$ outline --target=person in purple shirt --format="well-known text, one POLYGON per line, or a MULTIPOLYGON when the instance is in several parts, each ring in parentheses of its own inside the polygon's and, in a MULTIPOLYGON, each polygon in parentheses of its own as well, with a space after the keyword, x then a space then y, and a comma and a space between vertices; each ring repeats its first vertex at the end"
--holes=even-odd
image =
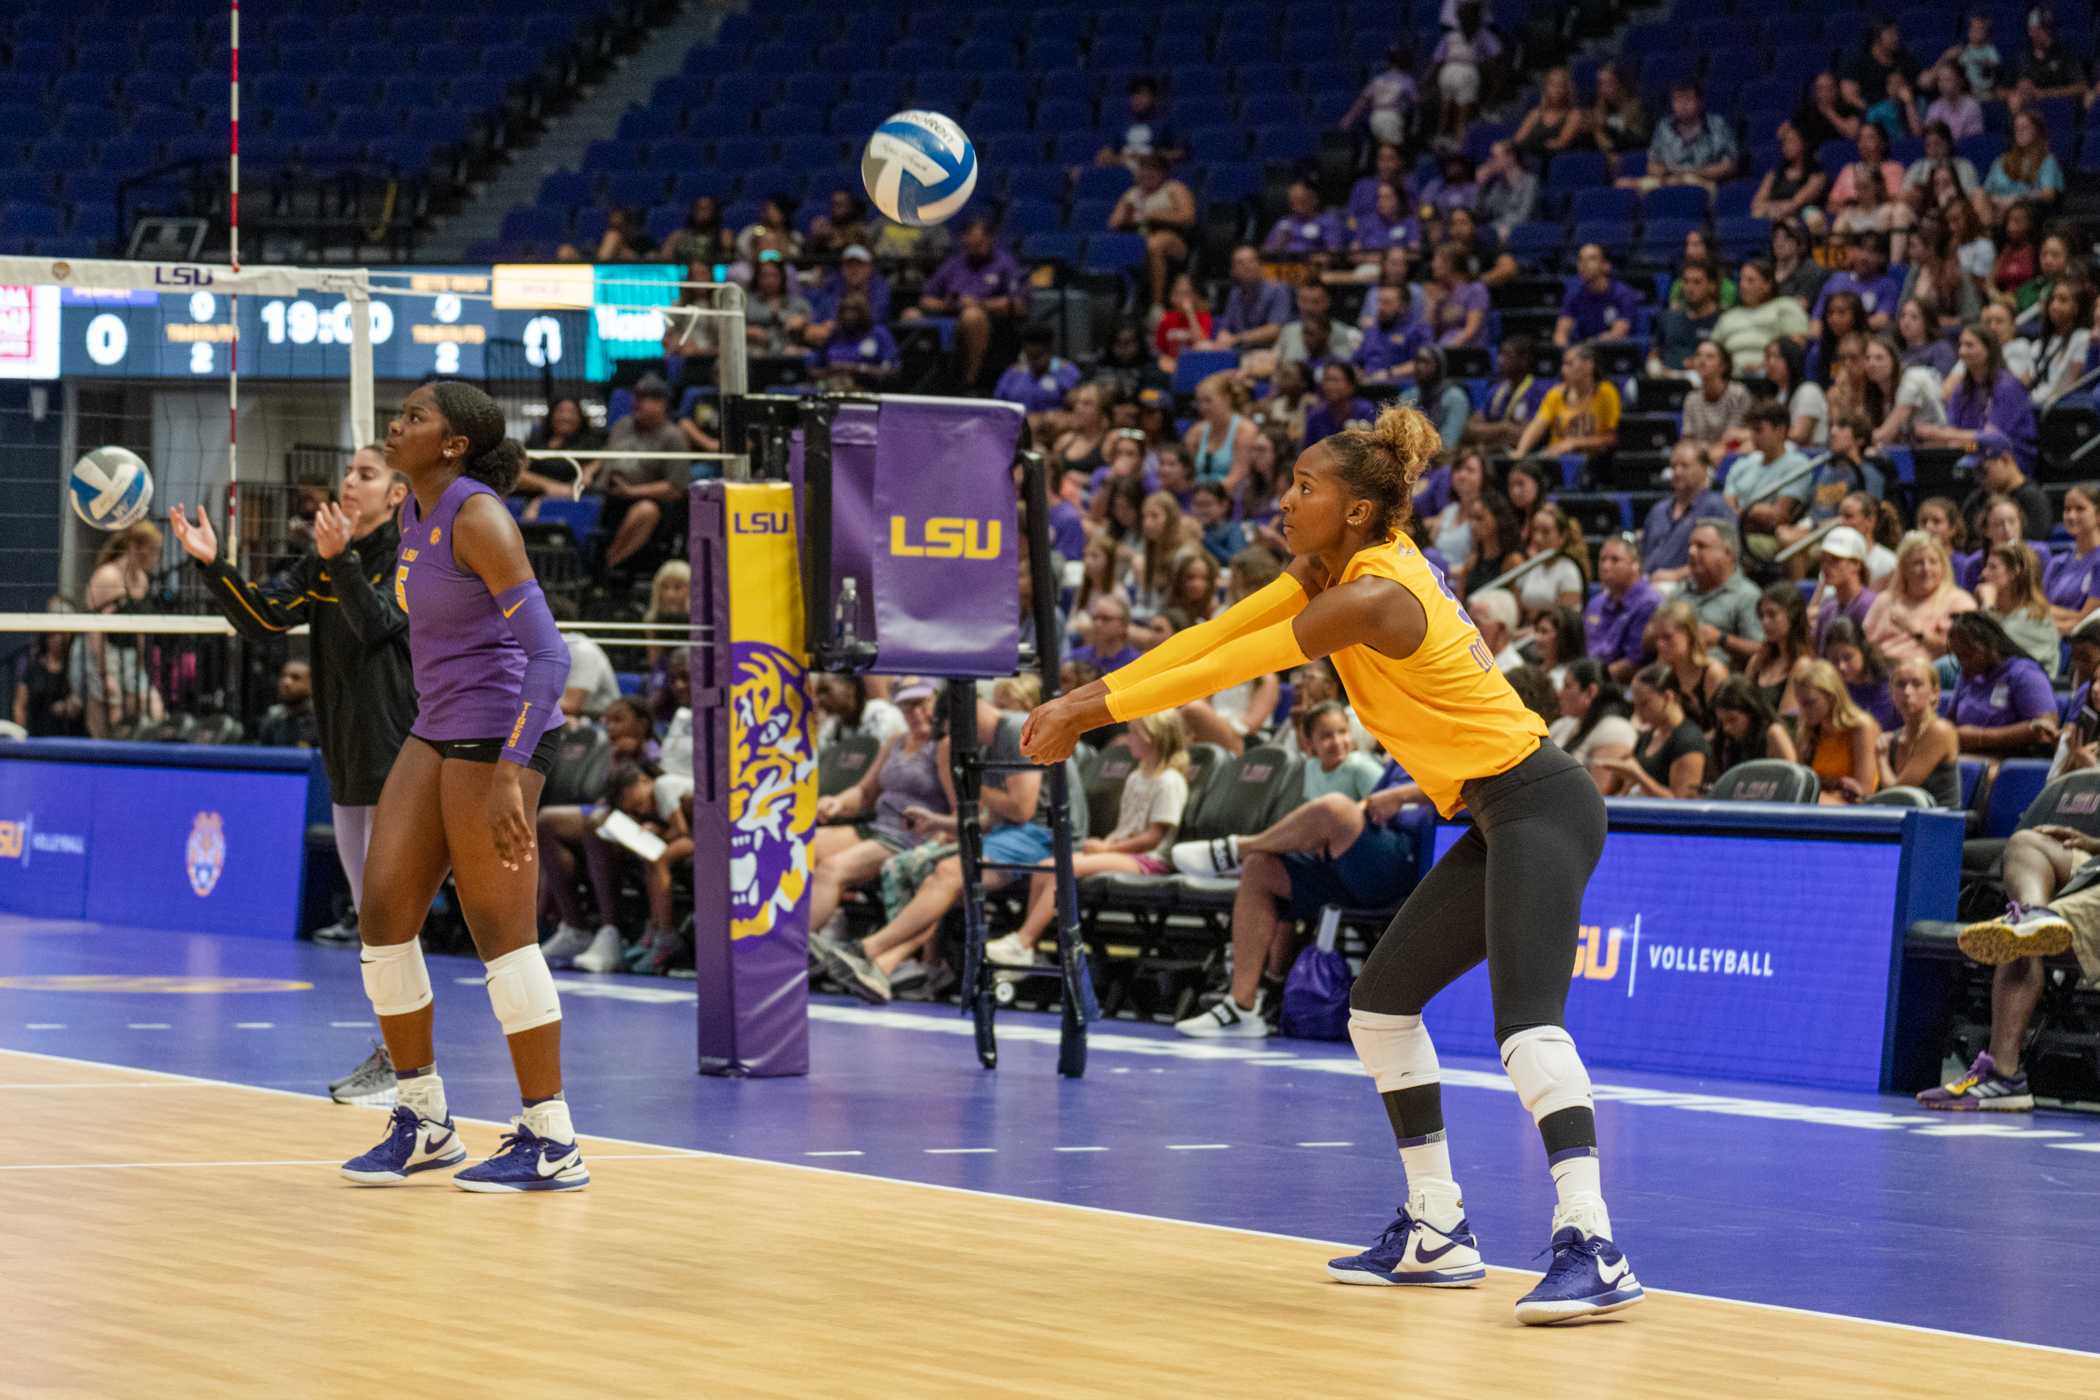
POLYGON ((1359 224, 1377 214, 1380 188, 1391 186, 1405 195, 1406 168, 1401 146, 1389 143, 1380 143, 1375 154, 1373 172, 1359 178, 1353 183, 1346 207, 1347 216, 1352 223, 1359 224))
POLYGON ((2011 639, 1994 616, 1980 610, 1958 614, 1949 625, 1948 648, 1961 672, 1945 714, 1956 727, 1961 754, 1969 756, 2045 753, 2054 745, 2061 720, 2054 692, 2041 666, 2011 639))
POLYGON ((1293 318, 1294 310, 1290 288, 1266 277, 1259 250, 1251 244, 1241 244, 1233 250, 1230 263, 1230 280, 1223 304, 1215 318, 1213 337, 1198 344, 1199 349, 1251 349, 1274 345, 1284 324, 1293 318))
POLYGON ((1375 289, 1375 318, 1366 326, 1355 356, 1355 366, 1367 384, 1385 385, 1413 378, 1413 360, 1416 349, 1431 342, 1429 328, 1414 311, 1408 287, 1386 284, 1375 289))
POLYGON ((954 317, 961 383, 967 390, 980 383, 996 326, 1021 312, 1027 277, 1012 255, 999 246, 992 220, 982 215, 971 218, 960 234, 958 250, 939 266, 923 287, 918 307, 905 311, 907 320, 919 315, 954 317))
POLYGON ((1029 326, 1022 334, 1022 358, 1000 375, 992 397, 1019 404, 1031 417, 1063 409, 1066 395, 1080 382, 1081 374, 1076 365, 1053 354, 1054 333, 1048 325, 1029 326))
POLYGON ((397 1185, 419 1172, 454 1166, 467 1160, 435 1068, 432 986, 417 934, 448 870, 468 911, 491 1005, 506 1037, 524 1107, 499 1153, 451 1178, 462 1190, 577 1190, 590 1182, 562 1093, 559 997, 538 940, 535 810, 558 747, 569 655, 504 500, 526 460, 522 447, 506 437, 503 411, 483 391, 454 379, 418 386, 387 427, 386 464, 410 479, 392 588, 407 621, 419 712, 387 778, 375 815, 360 922, 362 977, 400 1083, 386 1138, 340 1170, 358 1185, 397 1185))
POLYGON ((1819 543, 1821 584, 1811 624, 1812 642, 1819 652, 1830 625, 1843 617, 1864 629, 1865 618, 1879 594, 1867 585, 1868 540, 1859 530, 1843 525, 1831 529, 1819 543))
POLYGON ((2069 549, 2051 556, 2042 577, 2044 593, 2055 612, 2059 627, 2070 627, 2100 604, 2100 491, 2086 484, 2069 488, 2062 509, 2062 524, 2071 537, 2069 549))
POLYGON ((871 321, 878 326, 888 325, 891 315, 891 290, 888 280, 875 270, 872 256, 866 247, 855 243, 843 251, 838 269, 828 281, 810 294, 811 322, 804 335, 811 345, 821 347, 831 339, 841 299, 848 294, 859 294, 867 300, 871 321))
POLYGON ((1288 212, 1276 221, 1263 244, 1264 252, 1301 257, 1341 252, 1347 242, 1346 230, 1339 212, 1322 209, 1317 191, 1309 181, 1300 178, 1289 185, 1288 212))
POLYGON ((1320 399, 1308 414, 1303 446, 1309 447, 1350 427, 1367 426, 1376 418, 1376 408, 1358 394, 1359 383, 1355 366, 1343 361, 1331 361, 1322 366, 1318 383, 1320 399))
POLYGON ((1088 537, 1085 509, 1091 474, 1081 465, 1068 464, 1058 470, 1047 518, 1049 532, 1054 549, 1063 560, 1076 563, 1082 560, 1088 537))
POLYGON ((1848 252, 1848 268, 1826 279, 1812 309, 1810 340, 1821 340, 1823 315, 1831 297, 1838 292, 1851 292, 1857 294, 1867 315, 1868 327, 1877 334, 1886 331, 1894 319, 1901 303, 1901 281, 1888 271, 1888 240, 1885 234, 1868 231, 1852 234, 1848 252))
POLYGON ((1588 654, 1606 666, 1612 678, 1624 684, 1649 656, 1645 633, 1650 618, 1663 601, 1661 594, 1643 578, 1633 544, 1623 535, 1608 537, 1600 547, 1598 557, 1598 581, 1602 586, 1584 610, 1584 627, 1588 654))
POLYGON ((1422 237, 1421 224, 1407 212, 1404 195, 1397 185, 1381 185, 1377 192, 1373 211, 1352 219, 1349 240, 1350 249, 1361 262, 1369 264, 1381 259, 1389 248, 1412 250, 1419 247, 1422 237))
POLYGON ((1734 513, 1721 493, 1711 487, 1711 470, 1699 445, 1687 439, 1679 441, 1671 452, 1669 468, 1671 495, 1655 503, 1645 520, 1642 535, 1642 569, 1658 581, 1680 581, 1688 571, 1690 536, 1701 519, 1719 519, 1734 522, 1734 513))
POLYGON ((842 382, 846 387, 877 387, 894 376, 900 367, 899 349, 887 328, 873 323, 866 297, 851 293, 843 298, 837 314, 836 331, 822 352, 826 380, 842 382))
POLYGON ((1087 643, 1073 650, 1066 659, 1092 665, 1102 674, 1107 674, 1137 659, 1141 652, 1129 641, 1130 608, 1120 595, 1111 593, 1097 595, 1088 604, 1088 625, 1087 643))
POLYGON ((1597 338, 1620 339, 1630 335, 1638 313, 1638 298, 1631 288, 1615 279, 1610 259, 1599 245, 1585 244, 1578 252, 1577 277, 1565 295, 1554 330, 1553 343, 1561 348, 1597 338))
POLYGON ((1918 442, 1932 446, 1952 446, 1971 453, 1980 451, 1987 428, 2003 436, 2011 454, 2024 473, 2032 468, 2038 444, 2038 430, 2029 393, 2004 365, 2001 347, 1992 332, 1979 324, 1962 328, 1957 341, 1957 354, 1963 377, 1946 403, 1948 422, 1914 429, 1918 442))

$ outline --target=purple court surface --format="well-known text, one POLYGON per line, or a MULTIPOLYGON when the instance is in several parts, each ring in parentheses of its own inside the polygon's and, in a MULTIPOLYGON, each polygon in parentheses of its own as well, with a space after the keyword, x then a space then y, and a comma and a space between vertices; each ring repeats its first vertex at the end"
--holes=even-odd
MULTIPOLYGON (((1088 1075, 1078 1082, 1055 1075, 1055 1018, 1016 1011, 1000 1017, 1001 1069, 977 1068, 966 1021, 950 1007, 871 1008, 821 997, 812 1009, 812 1073, 805 1078, 739 1082, 697 1076, 691 983, 562 975, 568 1091, 579 1130, 669 1146, 1302 1237, 1312 1280, 1333 1243, 1374 1239, 1402 1192, 1385 1118, 1346 1045, 1306 1041, 1192 1042, 1154 1025, 1096 1024, 1088 1075)), ((1604 1071, 1596 1093, 1605 1182, 1617 1232, 1648 1286, 2100 1353, 2100 1117, 2075 1113, 1928 1115, 1903 1098, 1604 1071)), ((0 917, 0 1047, 317 1094, 364 1056, 374 1029, 351 949, 0 917)), ((1445 1102, 1455 1165, 1489 1264, 1537 1268, 1553 1198, 1537 1136, 1493 1062, 1447 1060, 1445 1102)), ((501 1120, 516 1111, 514 1081, 472 960, 434 959, 440 1060, 456 1112, 501 1120)), ((369 1146, 371 1119, 343 1109, 344 1155, 369 1146)))

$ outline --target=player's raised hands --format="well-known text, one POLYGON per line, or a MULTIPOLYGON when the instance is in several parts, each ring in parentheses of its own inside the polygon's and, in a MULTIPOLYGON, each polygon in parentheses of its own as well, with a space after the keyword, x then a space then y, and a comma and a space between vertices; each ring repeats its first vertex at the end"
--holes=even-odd
POLYGON ((186 516, 187 506, 177 501, 170 516, 170 524, 179 546, 200 563, 211 564, 217 557, 217 541, 215 531, 201 505, 195 508, 194 523, 186 516))

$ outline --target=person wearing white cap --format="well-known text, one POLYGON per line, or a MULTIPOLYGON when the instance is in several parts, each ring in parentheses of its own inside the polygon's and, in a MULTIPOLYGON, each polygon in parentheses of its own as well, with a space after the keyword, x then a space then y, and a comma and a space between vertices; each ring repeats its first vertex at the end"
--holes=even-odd
POLYGON ((1868 586, 1867 560, 1869 549, 1867 538, 1851 526, 1839 525, 1824 535, 1819 546, 1822 583, 1812 621, 1812 633, 1815 645, 1820 650, 1824 635, 1832 621, 1842 616, 1862 625, 1878 594, 1868 586))

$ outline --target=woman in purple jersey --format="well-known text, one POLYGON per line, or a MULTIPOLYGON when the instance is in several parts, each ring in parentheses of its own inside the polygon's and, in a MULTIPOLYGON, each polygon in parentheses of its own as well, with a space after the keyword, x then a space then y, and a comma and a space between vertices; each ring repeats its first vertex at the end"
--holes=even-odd
POLYGON ((382 789, 368 856, 366 901, 360 920, 362 974, 399 1078, 399 1099, 385 1140, 341 1169, 358 1184, 387 1185, 467 1159, 435 1068, 431 985, 417 933, 448 868, 486 973, 486 991, 508 1042, 525 1107, 496 1155, 455 1175, 454 1184, 475 1191, 568 1190, 589 1184, 561 1088, 559 997, 537 940, 534 827, 537 805, 557 737, 569 657, 503 500, 526 460, 493 399, 461 381, 438 381, 414 390, 390 424, 384 445, 387 464, 410 479, 392 585, 395 603, 407 614, 419 713, 382 789))

